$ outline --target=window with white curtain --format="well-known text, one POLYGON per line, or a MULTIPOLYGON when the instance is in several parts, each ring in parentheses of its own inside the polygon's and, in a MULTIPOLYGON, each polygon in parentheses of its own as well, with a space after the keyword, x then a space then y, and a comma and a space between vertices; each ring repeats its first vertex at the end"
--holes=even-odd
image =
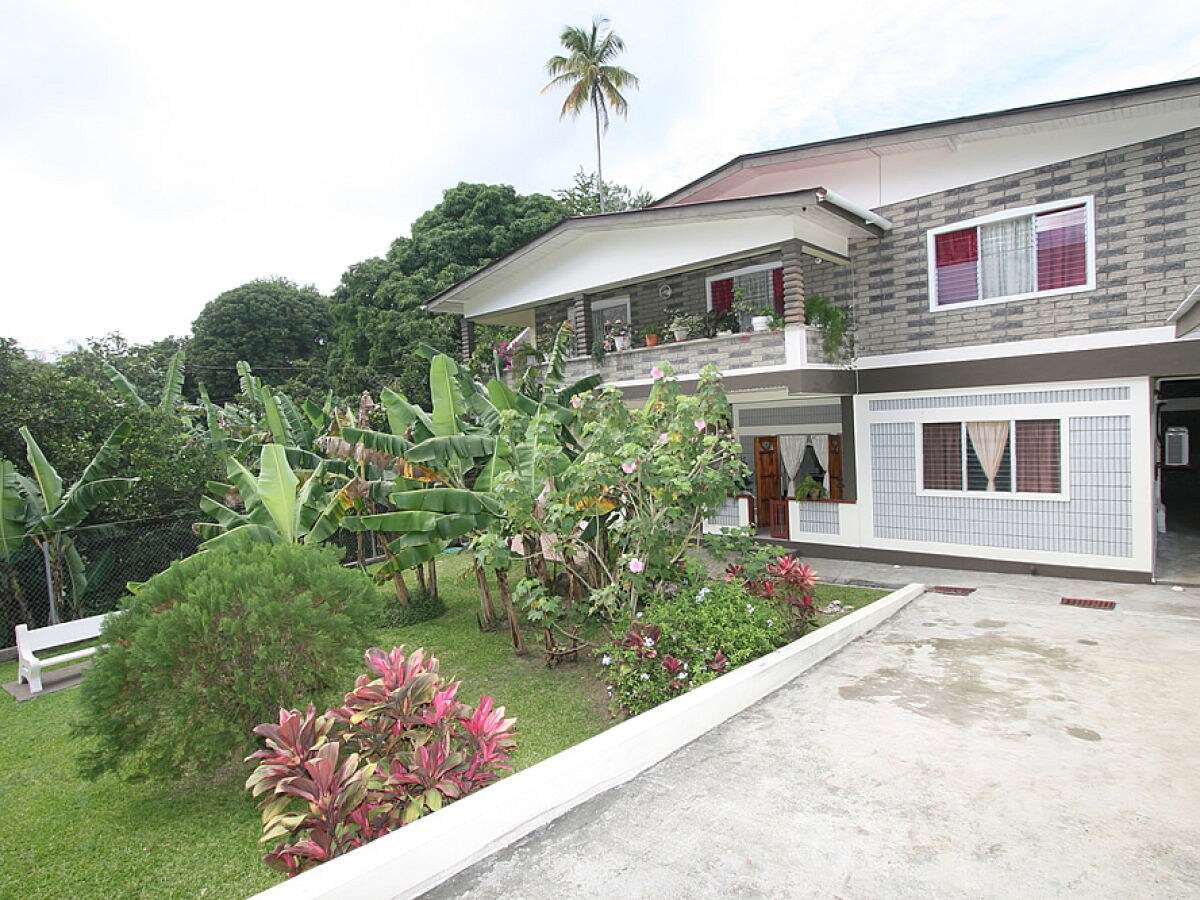
POLYGON ((1092 289, 1095 285, 1095 252, 1093 203, 1091 196, 994 214, 928 231, 930 306, 935 310, 1053 295, 1092 289))
POLYGON ((1064 495, 1063 474, 1062 422, 1058 419, 1024 420, 925 422, 921 429, 921 487, 927 491, 999 494, 1064 495))

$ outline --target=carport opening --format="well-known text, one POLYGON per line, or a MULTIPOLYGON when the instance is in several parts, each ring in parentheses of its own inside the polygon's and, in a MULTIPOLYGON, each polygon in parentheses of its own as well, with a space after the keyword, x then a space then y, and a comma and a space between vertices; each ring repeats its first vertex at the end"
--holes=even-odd
POLYGON ((1160 581, 1200 583, 1200 374, 1193 377, 1161 379, 1156 386, 1156 449, 1158 498, 1156 578, 1160 581))

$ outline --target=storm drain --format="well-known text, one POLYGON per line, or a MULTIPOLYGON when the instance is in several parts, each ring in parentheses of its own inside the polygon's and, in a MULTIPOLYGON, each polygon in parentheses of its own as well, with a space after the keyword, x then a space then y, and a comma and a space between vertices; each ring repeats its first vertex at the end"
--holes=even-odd
POLYGON ((976 588, 939 585, 931 588, 933 592, 942 594, 958 596, 967 596, 976 591, 976 588))
POLYGON ((1069 598, 1065 597, 1061 599, 1061 605, 1071 606, 1089 609, 1110 610, 1114 610, 1116 605, 1114 601, 1094 599, 1078 598, 1069 598))

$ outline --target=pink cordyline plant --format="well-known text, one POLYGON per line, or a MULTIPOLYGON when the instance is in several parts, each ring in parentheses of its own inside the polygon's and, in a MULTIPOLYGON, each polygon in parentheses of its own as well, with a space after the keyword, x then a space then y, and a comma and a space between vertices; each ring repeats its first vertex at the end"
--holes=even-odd
POLYGON ((310 704, 306 712, 280 710, 278 723, 257 726, 254 730, 267 746, 247 758, 260 763, 245 785, 260 801, 264 819, 262 843, 282 839, 263 859, 267 865, 291 876, 370 841, 495 781, 502 771, 512 771, 508 759, 514 744, 513 721, 485 695, 475 709, 455 700, 460 682, 445 683, 437 660, 418 649, 406 657, 401 646, 389 652, 374 648, 365 654, 369 674, 359 676, 344 705, 318 717, 310 704))

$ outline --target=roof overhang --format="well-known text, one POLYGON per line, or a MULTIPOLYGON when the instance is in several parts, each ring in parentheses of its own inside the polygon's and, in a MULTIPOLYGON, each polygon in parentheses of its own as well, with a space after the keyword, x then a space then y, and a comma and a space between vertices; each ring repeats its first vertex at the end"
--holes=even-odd
POLYGON ((1179 306, 1167 319, 1167 325, 1175 324, 1175 338, 1181 338, 1200 327, 1200 284, 1192 289, 1179 306))
POLYGON ((886 220, 820 187, 781 194, 566 219, 545 233, 432 298, 425 308, 477 318, 616 287, 696 267, 711 261, 733 259, 796 239, 829 258, 848 258, 850 239, 884 234, 892 226, 886 220))

